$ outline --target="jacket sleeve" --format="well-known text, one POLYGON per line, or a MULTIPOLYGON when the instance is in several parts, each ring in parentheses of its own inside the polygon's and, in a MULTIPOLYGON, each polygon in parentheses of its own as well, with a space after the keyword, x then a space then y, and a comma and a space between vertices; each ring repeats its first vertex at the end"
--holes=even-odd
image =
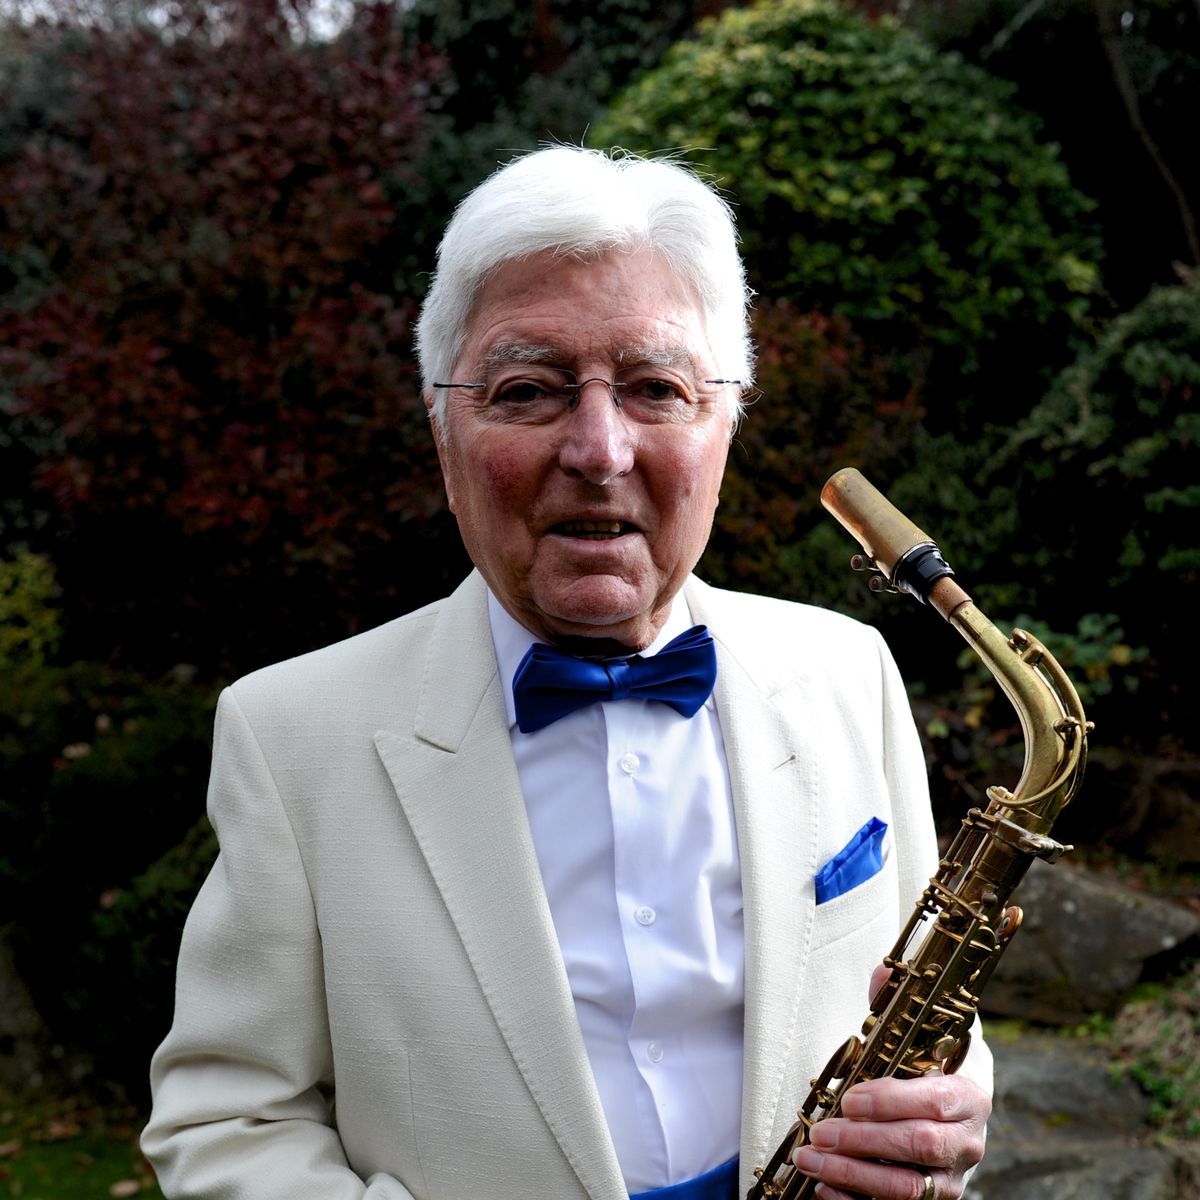
POLYGON ((412 1194, 394 1178, 380 1174, 363 1181, 349 1166, 332 1118, 333 1064, 324 993, 321 944, 312 898, 299 848, 267 762, 233 691, 225 691, 218 706, 208 812, 218 836, 221 852, 187 919, 180 950, 174 1024, 150 1067, 154 1109, 141 1141, 167 1198, 182 1200, 413 1200, 412 1194))

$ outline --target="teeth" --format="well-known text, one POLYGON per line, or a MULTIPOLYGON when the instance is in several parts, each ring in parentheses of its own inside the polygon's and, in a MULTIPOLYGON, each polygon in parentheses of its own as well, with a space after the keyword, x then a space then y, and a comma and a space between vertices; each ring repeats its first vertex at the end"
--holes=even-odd
POLYGON ((621 522, 615 521, 566 521, 561 526, 565 531, 573 533, 601 533, 620 534, 622 527, 621 522))

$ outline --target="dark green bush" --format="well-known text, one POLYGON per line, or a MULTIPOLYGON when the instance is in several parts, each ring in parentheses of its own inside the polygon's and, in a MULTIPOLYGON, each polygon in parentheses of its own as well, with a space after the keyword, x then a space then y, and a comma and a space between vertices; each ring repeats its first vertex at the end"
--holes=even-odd
POLYGON ((953 49, 992 74, 1013 82, 1022 106, 1038 114, 1048 136, 1058 144, 1076 185, 1097 202, 1095 217, 1105 245, 1105 286, 1119 310, 1135 306, 1154 285, 1178 283, 1174 263, 1200 264, 1195 232, 1200 218, 1200 156, 1196 155, 1195 113, 1200 110, 1200 7, 1175 0, 1142 0, 1135 4, 1072 0, 891 0, 887 6, 940 47, 953 49))
POLYGON ((675 146, 720 181, 737 204, 751 280, 763 295, 850 317, 870 348, 904 354, 902 392, 926 379, 927 420, 935 429, 954 428, 956 415, 977 431, 986 413, 972 408, 985 398, 1001 417, 1024 415, 1052 370, 1066 364, 1099 283, 1096 241, 1087 234, 1088 202, 1073 189, 1053 147, 1039 142, 1037 120, 1012 105, 1013 89, 885 19, 874 23, 832 0, 784 0, 731 11, 703 26, 698 39, 677 44, 659 66, 618 98, 590 134, 594 145, 617 143, 639 151, 675 146))
POLYGON ((76 1027, 88 1030, 88 1048, 98 1061, 103 1078, 120 1081, 135 1101, 145 1093, 150 1056, 169 1028, 173 1010, 175 974, 181 932, 192 903, 217 854, 217 839, 206 817, 201 817, 178 843, 122 887, 107 890, 92 913, 90 930, 82 933, 79 970, 80 986, 71 999, 71 1018, 76 1027), (102 1026, 87 1018, 102 1002, 108 1015, 102 1026), (113 1002, 114 991, 120 991, 120 1003, 113 1002))
POLYGON ((45 1022, 62 1043, 92 1052, 108 1078, 136 1088, 144 1085, 146 1059, 140 1055, 151 1027, 160 1037, 169 1018, 169 995, 160 972, 166 952, 153 956, 140 943, 163 947, 177 939, 186 886, 173 906, 170 896, 150 897, 151 883, 135 883, 147 866, 179 842, 202 814, 215 695, 194 684, 187 669, 155 681, 92 662, 53 667, 25 662, 0 668, 0 909, 17 921, 12 941, 18 967, 45 1022), (137 892, 140 908, 126 936, 97 941, 96 921, 111 929, 114 907, 129 887, 137 892), (125 1033, 138 1042, 128 1054, 120 1050, 125 1033))
MULTIPOLYGON (((977 458, 973 477, 959 469, 950 446, 897 479, 891 491, 900 505, 935 536, 984 610, 1001 628, 1026 627, 1045 642, 1076 682, 1096 728, 1091 744, 1114 762, 1114 755, 1177 757, 1188 753, 1188 716, 1200 703, 1200 674, 1190 629, 1200 602, 1200 497, 1194 461, 1200 444, 1200 287, 1186 285, 1155 290, 1137 308, 1112 320, 1026 417, 997 441, 991 458, 977 458)), ((956 789, 965 770, 995 761, 1015 779, 1021 741, 1009 706, 971 655, 962 655, 957 679, 945 673, 949 657, 913 656, 915 630, 905 629, 893 641, 909 677, 930 683, 922 703, 935 761, 935 787, 956 789), (997 758, 995 749, 1002 735, 1009 749, 997 758)), ((1105 820, 1089 816, 1086 797, 1063 819, 1066 839, 1095 844, 1106 837, 1105 820)))
POLYGON ((1139 306, 1113 320, 1016 430, 995 468, 995 479, 1014 481, 1005 494, 1011 529, 1006 544, 1014 569, 1033 581, 1032 609, 1060 628, 1071 628, 1081 611, 1118 613, 1130 643, 1147 651, 1134 668, 1147 687, 1113 689, 1111 736, 1143 733, 1148 743, 1168 747, 1183 735, 1177 719, 1200 701, 1193 645, 1185 633, 1200 605, 1200 486, 1195 465, 1200 445, 1200 285, 1156 288, 1139 306))

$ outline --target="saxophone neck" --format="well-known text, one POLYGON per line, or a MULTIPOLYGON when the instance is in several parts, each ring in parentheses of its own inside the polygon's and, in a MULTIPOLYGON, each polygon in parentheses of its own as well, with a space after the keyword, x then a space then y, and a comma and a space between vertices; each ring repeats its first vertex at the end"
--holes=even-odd
POLYGON ((1022 826, 1034 832, 1046 832, 1079 788, 1086 760, 1086 737, 1091 727, 1074 686, 1055 658, 1037 638, 1018 628, 1007 639, 969 599, 963 599, 945 616, 986 666, 1015 709, 1024 735, 1025 755, 1021 776, 1012 791, 999 787, 989 788, 989 797, 1005 809, 1022 826))
POLYGON ((930 605, 955 627, 988 668, 1017 711, 1025 739, 1025 765, 1015 789, 991 788, 989 794, 1023 828, 1043 833, 1074 794, 1082 776, 1086 753, 1086 734, 1090 728, 1074 685, 1044 645, 1025 631, 1015 629, 1008 639, 987 619, 953 577, 954 573, 931 538, 893 505, 856 470, 848 467, 831 476, 821 493, 822 504, 862 546, 864 553, 851 561, 856 568, 875 571, 870 581, 873 590, 903 591, 930 605))

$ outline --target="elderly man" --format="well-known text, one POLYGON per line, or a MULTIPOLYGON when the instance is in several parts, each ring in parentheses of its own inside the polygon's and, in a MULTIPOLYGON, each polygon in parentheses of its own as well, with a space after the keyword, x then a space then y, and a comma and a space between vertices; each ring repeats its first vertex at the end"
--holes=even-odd
MULTIPOLYGON (((921 755, 896 669, 876 633, 827 611, 709 589, 691 575, 710 531, 728 447, 750 372, 743 275, 727 206, 682 167, 559 147, 528 155, 498 172, 463 203, 447 230, 418 335, 427 397, 449 502, 476 570, 449 598, 349 641, 257 673, 232 685, 219 707, 209 808, 222 852, 190 915, 181 950, 175 1025, 153 1062, 154 1114, 142 1141, 169 1197, 322 1200, 728 1199, 744 1193, 786 1129, 811 1077, 861 1020, 871 975, 937 863, 921 755), (862 868, 841 882, 822 866, 857 847, 862 868)), ((868 1081, 846 1094, 843 1117, 822 1123, 796 1162, 826 1200, 864 1193, 887 1200, 953 1200, 982 1151, 989 1060, 979 1046, 961 1076, 868 1081)))

